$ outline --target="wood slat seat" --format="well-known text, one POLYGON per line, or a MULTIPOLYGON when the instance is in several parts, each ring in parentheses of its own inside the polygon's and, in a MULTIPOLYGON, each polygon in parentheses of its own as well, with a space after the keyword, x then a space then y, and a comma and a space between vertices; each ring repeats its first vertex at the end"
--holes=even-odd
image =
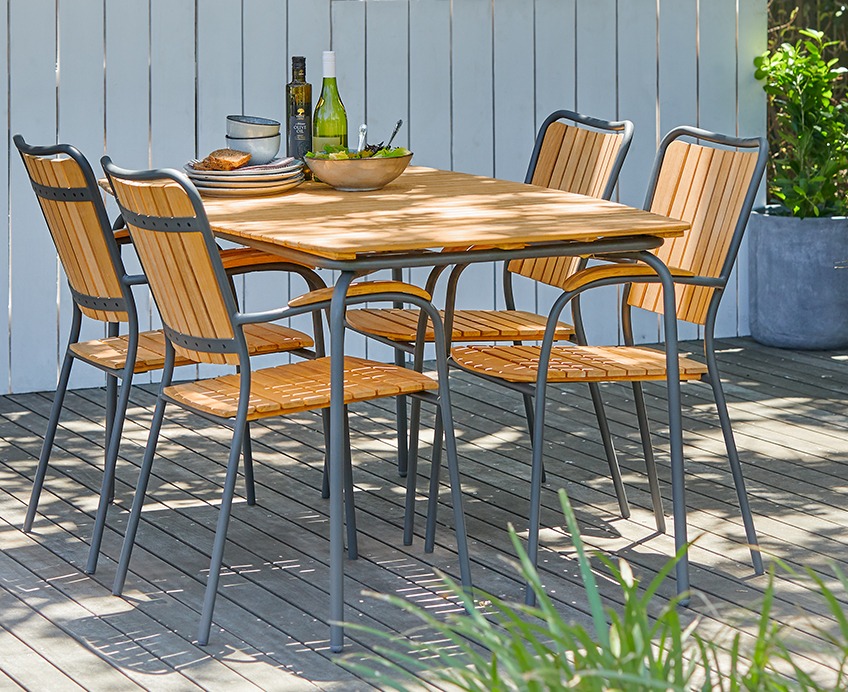
MULTIPOLYGON (((247 420, 251 420, 330 407, 330 358, 320 358, 251 372, 250 397, 247 420)), ((353 357, 345 357, 345 404, 402 394, 411 394, 439 388, 437 381, 426 375, 394 365, 384 364, 353 357)), ((220 377, 175 385, 165 388, 163 393, 169 399, 180 405, 196 411, 224 418, 236 417, 239 398, 239 375, 226 375, 220 377)))
MULTIPOLYGON (((633 381, 664 380, 666 376, 666 359, 663 351, 642 347, 615 346, 610 347, 563 346, 553 348, 548 370, 548 381, 558 383, 570 382, 633 381)), ((540 348, 531 346, 470 346, 452 348, 452 356, 455 363, 464 369, 510 382, 522 382, 533 383, 537 381, 540 348)), ((699 380, 707 371, 706 365, 685 357, 679 358, 681 380, 699 380)))
POLYGON ((256 270, 283 263, 288 264, 297 264, 311 268, 311 266, 300 262, 258 249, 245 247, 221 250, 220 254, 225 270, 229 272, 240 269, 256 270))
MULTIPOLYGON (((538 340, 543 337, 546 326, 546 318, 529 312, 516 310, 458 310, 454 314, 451 336, 452 342, 463 342, 505 340, 538 340)), ((351 327, 362 332, 401 342, 414 342, 417 337, 419 311, 414 309, 381 308, 377 309, 368 308, 348 311, 348 322, 351 327)), ((569 340, 575 331, 571 325, 559 321, 556 333, 556 340, 569 340)), ((432 324, 428 322, 424 340, 431 343, 434 339, 432 324)), ((444 311, 440 312, 444 320, 444 311)))
MULTIPOLYGON (((251 324, 244 327, 249 354, 253 356, 311 347, 314 343, 310 336, 302 332, 277 324, 251 324)), ((125 367, 129 343, 129 336, 120 336, 71 344, 70 348, 80 359, 97 366, 114 370, 121 370, 125 367)), ((165 361, 165 338, 162 330, 139 333, 139 343, 134 370, 136 374, 163 369, 165 361)), ((176 366, 188 365, 195 362, 183 356, 177 355, 175 362, 176 366)))

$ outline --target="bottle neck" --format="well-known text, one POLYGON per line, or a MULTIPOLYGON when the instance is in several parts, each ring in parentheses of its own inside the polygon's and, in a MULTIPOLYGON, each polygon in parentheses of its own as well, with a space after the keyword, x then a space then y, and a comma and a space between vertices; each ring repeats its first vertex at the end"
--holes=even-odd
POLYGON ((322 95, 325 99, 328 97, 333 95, 338 96, 338 90, 336 76, 327 76, 325 75, 323 79, 322 88, 322 95))
POLYGON ((306 82, 305 67, 294 67, 292 70, 292 82, 301 83, 306 82))

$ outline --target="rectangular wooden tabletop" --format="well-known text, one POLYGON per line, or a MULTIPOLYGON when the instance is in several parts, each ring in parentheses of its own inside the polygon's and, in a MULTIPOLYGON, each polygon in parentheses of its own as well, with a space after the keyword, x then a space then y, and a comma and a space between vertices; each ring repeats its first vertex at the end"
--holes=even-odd
POLYGON ((291 192, 271 197, 220 198, 206 197, 203 202, 211 225, 216 234, 244 243, 295 250, 334 260, 348 260, 379 252, 399 252, 479 245, 513 249, 537 242, 590 241, 605 238, 646 235, 665 237, 678 236, 690 227, 687 223, 615 203, 530 185, 429 168, 411 167, 399 178, 381 190, 369 192, 341 192, 319 183, 307 183, 291 192))

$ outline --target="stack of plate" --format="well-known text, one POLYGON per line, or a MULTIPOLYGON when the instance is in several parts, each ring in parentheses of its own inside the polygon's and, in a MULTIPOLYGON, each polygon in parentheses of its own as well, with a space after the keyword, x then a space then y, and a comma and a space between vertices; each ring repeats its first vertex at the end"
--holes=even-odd
POLYGON ((277 194, 295 187, 304 180, 303 163, 296 159, 290 157, 277 159, 267 164, 255 166, 247 166, 230 171, 205 170, 196 168, 198 161, 193 159, 184 166, 185 171, 200 193, 205 196, 232 197, 242 197, 277 194))

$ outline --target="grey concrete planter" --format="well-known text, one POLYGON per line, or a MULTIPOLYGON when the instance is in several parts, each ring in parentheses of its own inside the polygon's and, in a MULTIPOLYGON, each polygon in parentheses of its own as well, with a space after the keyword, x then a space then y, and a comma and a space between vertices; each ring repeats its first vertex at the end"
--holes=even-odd
POLYGON ((750 325, 753 338, 763 344, 776 347, 815 350, 848 348, 848 217, 801 219, 753 212, 748 227, 750 267, 750 325))

